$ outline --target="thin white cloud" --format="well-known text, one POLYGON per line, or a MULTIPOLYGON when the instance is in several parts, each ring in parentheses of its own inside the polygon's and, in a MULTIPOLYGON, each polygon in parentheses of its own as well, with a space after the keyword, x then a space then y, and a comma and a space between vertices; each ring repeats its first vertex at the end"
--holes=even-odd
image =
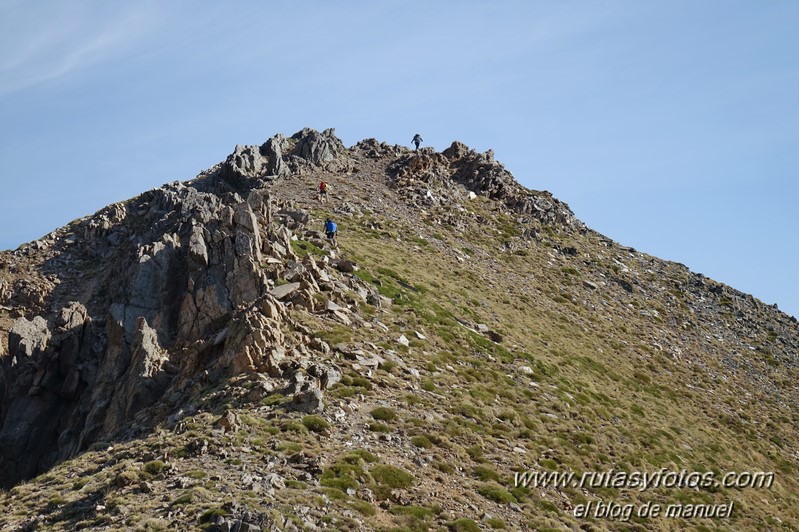
POLYGON ((138 3, 136 9, 110 9, 101 3, 89 2, 55 2, 35 5, 27 2, 11 2, 0 9, 0 94, 6 94, 27 88, 84 70, 134 48, 159 21, 159 12, 155 5, 150 3, 138 3))

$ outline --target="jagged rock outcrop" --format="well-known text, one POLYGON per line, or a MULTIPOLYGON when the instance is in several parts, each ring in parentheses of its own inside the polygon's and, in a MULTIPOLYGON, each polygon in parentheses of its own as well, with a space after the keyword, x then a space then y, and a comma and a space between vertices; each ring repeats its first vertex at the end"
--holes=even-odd
POLYGON ((502 164, 495 161, 493 151, 479 153, 456 141, 441 154, 449 160, 450 167, 454 170, 451 179, 463 185, 469 190, 503 202, 511 209, 521 214, 530 215, 546 224, 564 226, 580 230, 585 226, 578 220, 565 203, 555 199, 547 192, 533 192, 522 187, 502 164))
POLYGON ((290 150, 290 144, 282 134, 278 134, 268 140, 264 144, 261 148, 268 158, 267 174, 282 177, 287 176, 291 171, 288 165, 284 159, 284 154, 287 155, 290 150))
MULTIPOLYGON (((471 149, 456 140, 450 147, 439 154, 429 147, 412 154, 401 154, 389 168, 389 172, 399 180, 398 186, 413 193, 420 204, 429 206, 446 203, 445 198, 453 195, 452 183, 462 185, 466 191, 500 201, 517 214, 531 218, 547 225, 583 231, 586 227, 576 217, 566 204, 554 198, 549 192, 528 190, 519 184, 508 170, 500 163, 495 161, 492 149, 483 154, 471 149), (425 184, 415 187, 414 181, 425 184)), ((359 144, 360 149, 376 153, 386 153, 388 147, 371 144, 359 144)), ((454 199, 461 200, 470 197, 455 193, 454 199)))
POLYGON ((266 154, 262 154, 260 148, 256 146, 245 146, 237 145, 232 153, 225 162, 234 170, 242 175, 248 177, 258 177, 263 175, 269 163, 269 159, 266 154))
POLYGON ((279 133, 260 146, 236 146, 234 151, 221 166, 221 176, 238 190, 252 185, 252 179, 273 179, 287 176, 292 173, 320 166, 337 159, 344 153, 345 148, 341 140, 336 137, 333 128, 320 132, 309 128, 305 128, 288 139, 279 133))
MULTIPOLYGON (((72 288, 81 287, 80 300, 63 305, 49 325, 44 316, 19 317, 9 332, 9 356, 0 357, 0 444, 1 485, 9 485, 120 431, 142 430, 167 412, 166 395, 177 401, 208 371, 217 378, 242 373, 261 373, 277 379, 288 378, 296 368, 282 363, 288 351, 304 357, 310 353, 291 349, 300 341, 292 337, 286 304, 313 311, 321 283, 331 284, 329 275, 314 262, 306 269, 294 254, 292 239, 310 220, 308 213, 276 205, 263 184, 294 169, 323 164, 339 157, 345 149, 330 129, 321 133, 306 129, 288 139, 276 135, 261 147, 238 146, 225 162, 190 184, 173 183, 148 192, 128 202, 111 206, 94 216, 78 221, 66 239, 55 233, 50 246, 71 250, 69 255, 54 252, 53 269, 79 263, 97 265, 91 285, 81 280, 87 274, 76 271, 72 288), (286 289, 297 288, 298 297, 286 289), (276 286, 288 274, 285 285, 276 286)), ((39 309, 71 287, 33 288, 21 308, 39 309)), ((22 286, 11 295, 5 298, 19 304, 22 286)), ((304 397, 314 390, 296 390, 304 397)))
POLYGON ((221 368, 227 368, 233 373, 257 372, 269 374, 273 376, 281 376, 279 365, 285 355, 285 337, 281 329, 282 305, 275 303, 270 295, 265 300, 249 309, 242 315, 231 320, 224 344, 223 353, 216 364, 221 368))
POLYGON ((9 333, 9 351, 16 356, 27 357, 31 357, 34 353, 44 351, 51 336, 46 320, 40 316, 36 316, 30 321, 23 317, 19 318, 12 327, 9 333))
POLYGON ((332 161, 339 157, 345 150, 343 143, 334 135, 334 129, 328 129, 320 133, 308 128, 306 128, 292 136, 292 139, 296 141, 296 146, 293 151, 292 154, 314 165, 321 165, 326 162, 332 161))
POLYGON ((8 305, 14 307, 23 307, 29 309, 35 313, 41 313, 47 311, 46 302, 49 296, 56 287, 56 283, 46 275, 34 278, 25 278, 17 280, 12 283, 6 282, 0 287, 0 305, 8 305))

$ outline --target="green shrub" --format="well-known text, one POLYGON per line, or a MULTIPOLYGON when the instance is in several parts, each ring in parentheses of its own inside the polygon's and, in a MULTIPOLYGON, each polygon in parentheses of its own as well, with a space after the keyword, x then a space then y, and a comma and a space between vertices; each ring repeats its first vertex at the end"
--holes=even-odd
POLYGON ((302 258, 309 254, 321 257, 325 255, 324 251, 320 248, 313 244, 309 242, 301 240, 291 240, 291 246, 293 250, 296 254, 302 258))
POLYGON ((411 442, 414 446, 419 448, 430 449, 433 445, 429 438, 423 435, 418 435, 420 436, 415 436, 411 438, 411 442))
POLYGON ((549 470, 554 471, 558 470, 559 466, 558 463, 551 459, 542 459, 540 462, 541 466, 549 470))
POLYGON ((373 516, 377 513, 377 511, 373 504, 366 501, 359 500, 355 500, 350 503, 351 507, 363 515, 368 517, 373 516))
POLYGON ((130 485, 139 481, 141 477, 140 472, 131 470, 129 469, 125 469, 118 474, 115 479, 115 485, 121 487, 130 485))
POLYGON ((355 388, 348 386, 340 385, 342 384, 338 383, 331 389, 331 395, 341 398, 347 398, 355 396, 358 393, 355 388))
POLYGON ((328 429, 330 425, 323 417, 316 415, 307 415, 302 418, 302 423, 309 431, 317 433, 322 432, 328 429))
POLYGON ((343 461, 354 464, 358 464, 362 461, 366 463, 374 463, 378 461, 378 459, 375 455, 368 451, 364 449, 358 449, 350 452, 343 458, 343 461))
POLYGON ((443 473, 447 474, 451 474, 455 472, 455 469, 450 465, 444 462, 439 461, 435 461, 433 465, 436 469, 443 473))
POLYGON ((148 474, 155 476, 159 474, 164 471, 167 467, 163 461, 159 460, 154 460, 144 464, 143 469, 148 474))
POLYGON ((355 387, 359 387, 368 390, 372 390, 372 384, 367 378, 359 376, 351 377, 351 386, 355 387))
POLYGON ((200 518, 200 523, 209 523, 214 521, 216 517, 221 516, 225 516, 229 514, 229 512, 222 508, 211 508, 203 513, 200 518))
POLYGON ((433 511, 427 508, 418 506, 394 506, 390 509, 390 513, 396 515, 409 516, 421 520, 428 518, 433 516, 433 511))
POLYGON ((500 481, 500 477, 498 473, 491 468, 486 466, 478 466, 474 468, 473 473, 476 478, 484 482, 492 480, 498 482, 500 481))
POLYGON ((268 396, 262 399, 259 403, 265 406, 272 406, 277 405, 282 403, 287 399, 284 395, 277 393, 268 396))
POLYGON ((320 479, 320 484, 325 487, 334 488, 346 493, 347 489, 358 489, 362 480, 364 479, 364 472, 360 465, 343 462, 338 462, 325 470, 320 479))
MULTIPOLYGON (((284 441, 279 444, 276 450, 287 454, 291 454, 296 453, 302 450, 302 446, 296 442, 288 441, 284 441)), ((240 465, 241 461, 239 460, 236 465, 240 465)), ((304 431, 304 426, 300 425, 304 431)))
POLYGON ((402 489, 411 487, 415 482, 415 477, 409 473, 402 469, 394 466, 381 464, 372 468, 370 472, 375 481, 379 484, 394 489, 402 489))
POLYGON ((502 519, 496 518, 490 518, 485 521, 488 526, 493 529, 507 529, 506 523, 502 519))
POLYGON ((477 489, 478 493, 488 499, 500 504, 505 504, 515 502, 518 500, 509 492, 505 488, 493 483, 488 484, 484 484, 477 489))
POLYGON ((529 497, 531 493, 531 489, 527 486, 517 486, 509 490, 512 495, 519 501, 523 501, 529 497))
POLYGON ((466 518, 463 518, 447 523, 447 528, 452 532, 480 532, 480 528, 473 520, 466 518))
POLYGON ((418 396, 414 394, 406 394, 403 396, 403 400, 409 405, 414 405, 419 404, 423 402, 421 398, 418 396))
POLYGON ((297 420, 285 420, 280 426, 281 431, 286 432, 291 432, 303 434, 309 432, 304 423, 297 420))
POLYGON ((319 490, 329 498, 333 500, 347 500, 348 496, 343 490, 339 488, 324 487, 319 490))
POLYGON ((371 411, 371 415, 375 420, 382 421, 391 421, 395 420, 397 416, 396 411, 390 408, 386 407, 377 407, 371 411))
POLYGON ((173 501, 172 505, 182 505, 191 503, 193 501, 194 495, 192 491, 186 491, 173 501))
POLYGON ((483 462, 484 460, 483 452, 482 448, 478 445, 473 445, 465 449, 467 453, 475 462, 483 462))
POLYGON ((515 411, 511 410, 507 410, 502 412, 498 414, 497 418, 503 421, 513 422, 517 417, 517 415, 515 411))
POLYGON ((386 361, 382 363, 381 363, 379 367, 379 369, 386 371, 386 372, 391 373, 394 368, 398 367, 396 363, 392 361, 386 361))

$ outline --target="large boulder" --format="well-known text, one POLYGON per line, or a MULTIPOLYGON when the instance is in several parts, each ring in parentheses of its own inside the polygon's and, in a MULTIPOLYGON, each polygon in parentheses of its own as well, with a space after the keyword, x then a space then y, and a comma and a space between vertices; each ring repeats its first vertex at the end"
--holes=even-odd
MULTIPOLYGON (((311 356, 296 337, 289 311, 299 293, 310 303, 319 287, 317 279, 331 281, 323 267, 309 258, 301 265, 293 247, 293 230, 304 231, 311 215, 291 205, 273 201, 264 180, 328 163, 346 151, 332 131, 305 130, 292 137, 275 136, 262 146, 237 146, 229 158, 187 184, 173 182, 73 223, 58 240, 58 254, 46 265, 57 274, 3 283, 3 306, 19 307, 28 314, 0 336, 0 349, 14 355, 0 357, 0 486, 10 486, 98 442, 134 436, 170 414, 194 384, 241 373, 269 375, 270 379, 287 379, 296 369, 297 359, 311 356), (290 263, 296 266, 290 275, 296 283, 277 287, 276 296, 268 294, 290 263)), ((339 371, 319 368, 314 377, 322 388, 342 378, 339 371)), ((316 412, 322 404, 311 390, 299 407, 316 412)))
POLYGON ((71 303, 59 311, 56 321, 56 325, 64 331, 69 331, 83 326, 88 319, 88 312, 85 306, 78 302, 71 302, 71 303))
POLYGON ((47 321, 42 316, 36 316, 32 320, 28 320, 24 317, 17 318, 9 332, 9 351, 11 355, 18 356, 30 357, 36 352, 40 352, 45 350, 52 335, 48 327, 47 321))
POLYGON ((335 136, 333 127, 320 132, 309 128, 305 128, 291 137, 298 142, 292 154, 297 156, 315 165, 321 165, 326 162, 331 161, 335 159, 344 152, 345 148, 342 141, 335 136))
MULTIPOLYGON (((285 339, 278 319, 268 317, 261 308, 256 307, 248 309, 244 314, 231 320, 228 331, 225 336, 222 356, 214 364, 226 374, 232 375, 243 373, 267 373, 273 376, 281 376, 279 365, 283 358, 285 339)), ((267 295, 267 300, 271 301, 267 295)))
POLYGON ((229 155, 225 163, 234 171, 242 176, 251 177, 258 177, 264 174, 268 164, 268 158, 261 153, 261 149, 257 146, 245 146, 237 145, 233 153, 229 155))
POLYGON ((221 166, 220 173, 221 179, 239 193, 255 187, 259 181, 285 177, 306 167, 320 166, 336 159, 346 151, 342 141, 336 137, 332 128, 319 132, 310 128, 305 128, 288 138, 278 133, 260 146, 244 146, 238 145, 221 166))
POLYGON ((283 177, 291 173, 289 166, 284 160, 284 156, 288 154, 290 147, 288 140, 281 134, 278 134, 268 140, 261 147, 261 151, 268 156, 267 175, 272 176, 283 177))

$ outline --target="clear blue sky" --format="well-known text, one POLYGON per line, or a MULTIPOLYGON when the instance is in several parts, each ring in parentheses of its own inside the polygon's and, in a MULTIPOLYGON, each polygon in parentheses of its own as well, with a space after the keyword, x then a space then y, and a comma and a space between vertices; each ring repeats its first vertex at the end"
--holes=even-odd
POLYGON ((799 219, 799 2, 791 0, 535 1, 241 1, 46 1, 4 0, 0 5, 0 248, 14 248, 88 213, 168 181, 189 179, 226 156, 236 144, 259 144, 275 133, 334 127, 347 146, 367 137, 407 145, 415 131, 440 150, 456 139, 482 151, 491 148, 524 186, 552 191, 591 227, 623 243, 685 265, 799 316, 797 223, 799 219))

